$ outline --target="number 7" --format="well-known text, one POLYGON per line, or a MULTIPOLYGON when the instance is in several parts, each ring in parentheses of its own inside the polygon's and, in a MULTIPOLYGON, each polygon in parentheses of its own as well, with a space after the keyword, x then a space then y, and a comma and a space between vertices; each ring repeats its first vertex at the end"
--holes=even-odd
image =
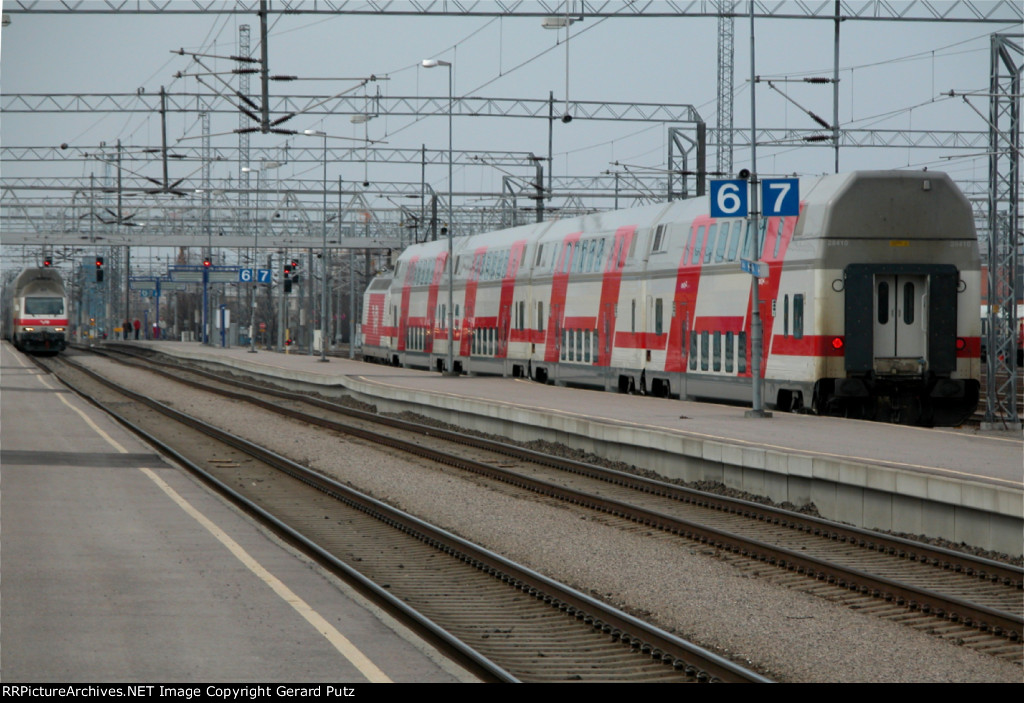
POLYGON ((775 202, 774 208, 772 208, 771 213, 778 213, 782 211, 785 199, 791 188, 791 183, 783 181, 781 182, 773 182, 767 184, 769 190, 775 190, 779 191, 778 195, 775 202))

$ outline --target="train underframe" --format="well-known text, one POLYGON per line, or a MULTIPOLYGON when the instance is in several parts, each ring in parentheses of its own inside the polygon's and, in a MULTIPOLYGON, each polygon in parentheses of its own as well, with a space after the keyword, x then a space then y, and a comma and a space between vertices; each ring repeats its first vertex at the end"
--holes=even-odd
POLYGON ((46 355, 54 355, 63 352, 66 347, 66 339, 64 333, 44 331, 22 332, 15 336, 14 345, 19 351, 46 355))
POLYGON ((815 411, 821 414, 921 426, 957 426, 966 421, 975 411, 979 402, 980 384, 976 379, 955 379, 930 375, 914 377, 883 376, 870 373, 841 379, 831 378, 821 379, 815 385, 813 397, 815 411))
MULTIPOLYGON (((869 373, 864 375, 804 382, 765 378, 763 391, 766 404, 782 412, 808 412, 816 414, 921 426, 956 426, 966 421, 977 408, 980 388, 977 380, 942 377, 931 374, 920 376, 886 376, 869 373)), ((623 393, 744 404, 749 404, 752 392, 750 377, 717 377, 691 373, 669 373, 647 369, 604 368, 516 359, 455 357, 456 372, 524 378, 557 385, 596 388, 623 393)), ((418 352, 393 352, 380 359, 367 354, 366 360, 440 371, 445 371, 446 359, 443 355, 418 352)))

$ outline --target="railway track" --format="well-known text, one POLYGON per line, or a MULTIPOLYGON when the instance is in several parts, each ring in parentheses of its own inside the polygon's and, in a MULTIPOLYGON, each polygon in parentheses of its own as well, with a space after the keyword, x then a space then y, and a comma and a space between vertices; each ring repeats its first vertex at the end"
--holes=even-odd
POLYGON ((524 489, 602 511, 617 520, 651 526, 698 541, 726 554, 739 568, 783 581, 800 574, 794 586, 860 609, 871 609, 888 618, 962 642, 974 648, 1018 663, 1023 659, 1021 647, 1024 569, 765 506, 686 489, 678 486, 547 455, 496 442, 394 419, 289 392, 233 382, 208 373, 176 367, 169 372, 175 381, 195 383, 198 387, 252 403, 299 420, 360 437, 468 470, 524 489))
POLYGON ((766 678, 412 516, 343 485, 290 460, 108 380, 65 357, 39 362, 63 381, 193 471, 277 531, 392 610, 486 680, 543 682, 572 681, 698 682, 703 681, 767 682, 766 678))
MULTIPOLYGON (((970 422, 976 426, 985 421, 987 404, 987 364, 982 364, 979 399, 979 403, 977 411, 971 416, 970 422)), ((1016 371, 1017 378, 1016 379, 1017 401, 1018 414, 1024 412, 1024 366, 1017 366, 1016 371)), ((998 379, 1000 383, 1004 383, 1008 380, 1006 376, 998 379)))

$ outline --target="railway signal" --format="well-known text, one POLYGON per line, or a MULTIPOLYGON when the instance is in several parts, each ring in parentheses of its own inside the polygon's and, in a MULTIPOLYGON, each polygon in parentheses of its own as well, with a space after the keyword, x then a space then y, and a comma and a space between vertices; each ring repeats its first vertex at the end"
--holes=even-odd
POLYGON ((103 282, 104 278, 104 258, 100 256, 97 256, 95 262, 96 269, 95 274, 95 282, 103 282))

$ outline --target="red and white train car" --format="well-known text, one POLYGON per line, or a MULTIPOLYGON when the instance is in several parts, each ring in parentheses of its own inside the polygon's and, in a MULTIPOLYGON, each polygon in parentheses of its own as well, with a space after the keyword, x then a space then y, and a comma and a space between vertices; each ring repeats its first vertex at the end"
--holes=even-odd
POLYGON ((68 301, 60 274, 54 268, 27 268, 18 275, 9 291, 5 291, 5 318, 4 334, 19 350, 27 352, 57 354, 66 348, 69 325, 69 314, 68 301))
MULTIPOLYGON (((454 240, 454 371, 527 377, 540 381, 669 396, 751 402, 751 277, 739 268, 754 235, 745 219, 712 219, 707 197, 536 224, 454 240)), ((977 405, 980 369, 979 256, 971 206, 945 173, 884 171, 800 179, 800 216, 762 219, 756 242, 768 275, 758 280, 764 343, 761 366, 766 400, 777 407, 919 424, 958 425, 977 405)), ((375 277, 365 294, 362 328, 363 356, 389 363, 443 370, 447 362, 447 242, 411 246, 399 257, 395 270, 375 277)))

